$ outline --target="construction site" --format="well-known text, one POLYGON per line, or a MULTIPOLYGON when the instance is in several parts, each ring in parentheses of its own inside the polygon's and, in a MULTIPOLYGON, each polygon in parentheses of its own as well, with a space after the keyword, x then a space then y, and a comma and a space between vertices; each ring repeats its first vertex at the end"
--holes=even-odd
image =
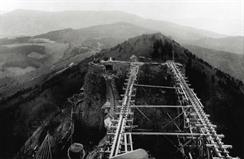
POLYGON ((230 155, 229 150, 233 146, 223 143, 222 139, 226 136, 216 131, 216 126, 210 120, 210 115, 204 112, 204 106, 191 87, 184 72, 184 66, 172 60, 161 63, 145 61, 141 63, 136 56, 131 56, 130 61, 118 61, 111 58, 107 60, 94 61, 89 63, 89 70, 94 70, 96 75, 99 75, 105 82, 106 94, 102 95, 107 99, 102 99, 105 103, 99 108, 102 113, 103 118, 102 120, 105 133, 97 145, 90 150, 85 149, 82 141, 76 139, 83 135, 75 130, 85 112, 79 108, 84 100, 84 87, 80 88, 80 93, 74 95, 67 100, 72 106, 61 111, 68 113, 65 123, 59 129, 67 129, 64 135, 56 140, 48 130, 41 145, 34 147, 33 158, 42 159, 46 159, 53 158, 53 145, 57 144, 57 140, 61 143, 65 143, 62 148, 67 150, 63 155, 71 159, 77 158, 82 159, 86 158, 91 159, 95 158, 100 159, 148 159, 161 158, 184 159, 236 159, 230 155))

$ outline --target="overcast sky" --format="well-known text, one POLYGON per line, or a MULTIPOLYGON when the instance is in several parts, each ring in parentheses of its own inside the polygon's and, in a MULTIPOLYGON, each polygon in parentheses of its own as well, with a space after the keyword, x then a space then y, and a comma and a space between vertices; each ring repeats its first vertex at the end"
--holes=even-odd
POLYGON ((17 9, 25 9, 40 10, 51 11, 74 10, 118 10, 127 12, 135 14, 146 18, 170 21, 179 24, 181 24, 212 31, 224 34, 233 35, 244 35, 244 0, 0 0, 0 13, 5 13, 17 9))

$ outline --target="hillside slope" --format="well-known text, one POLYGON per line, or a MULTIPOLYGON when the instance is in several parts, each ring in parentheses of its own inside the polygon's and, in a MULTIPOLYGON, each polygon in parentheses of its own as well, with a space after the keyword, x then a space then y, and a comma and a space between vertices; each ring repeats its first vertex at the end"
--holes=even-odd
MULTIPOLYGON (((209 64, 198 58, 189 51, 181 46, 176 42, 161 34, 149 34, 132 38, 110 49, 103 50, 98 54, 80 62, 79 64, 49 78, 47 77, 39 84, 33 84, 0 102, 4 109, 0 110, 1 117, 0 124, 7 127, 5 131, 1 131, 1 141, 0 146, 5 152, 1 154, 8 156, 13 155, 24 142, 34 131, 33 123, 40 124, 40 120, 47 118, 50 114, 56 111, 61 105, 65 104, 65 98, 69 97, 78 92, 86 78, 88 92, 95 93, 96 97, 91 97, 92 100, 87 102, 85 108, 91 108, 93 112, 86 111, 86 117, 91 118, 94 113, 101 112, 100 105, 94 105, 102 102, 101 98, 104 96, 104 92, 96 88, 95 90, 91 89, 95 85, 103 86, 104 80, 99 77, 99 81, 94 80, 98 74, 88 74, 85 79, 89 62, 95 59, 104 59, 110 57, 121 60, 129 60, 130 56, 134 54, 143 59, 161 62, 172 59, 172 49, 175 53, 175 60, 183 64, 187 75, 192 86, 204 105, 206 112, 211 115, 210 119, 218 126, 217 130, 221 133, 225 134, 224 142, 234 146, 232 152, 234 156, 244 157, 243 151, 243 146, 244 142, 242 125, 244 109, 244 88, 243 83, 224 73, 214 68, 209 64), (38 114, 39 111, 43 114, 40 116, 29 116, 29 114, 38 114), (7 145, 15 145, 10 149, 7 145), (15 144, 18 138, 18 145, 15 144), (7 142, 13 144, 6 144, 7 142)), ((120 86, 122 89, 122 80, 120 86)))

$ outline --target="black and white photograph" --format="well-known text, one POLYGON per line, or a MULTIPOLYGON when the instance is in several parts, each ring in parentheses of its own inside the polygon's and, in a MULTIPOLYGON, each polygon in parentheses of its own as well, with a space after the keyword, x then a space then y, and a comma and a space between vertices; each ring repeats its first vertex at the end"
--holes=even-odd
POLYGON ((239 0, 0 0, 0 159, 244 159, 244 0, 239 0))

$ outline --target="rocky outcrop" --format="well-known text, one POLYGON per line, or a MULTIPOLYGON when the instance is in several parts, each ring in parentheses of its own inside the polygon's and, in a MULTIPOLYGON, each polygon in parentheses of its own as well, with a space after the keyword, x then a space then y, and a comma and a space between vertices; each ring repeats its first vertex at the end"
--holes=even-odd
POLYGON ((100 131, 103 126, 103 112, 101 108, 104 103, 105 103, 106 99, 106 85, 105 80, 103 76, 103 68, 99 65, 91 64, 85 77, 84 86, 84 101, 80 106, 80 110, 82 113, 82 118, 81 120, 83 124, 89 127, 94 128, 98 128, 100 129, 100 131))

